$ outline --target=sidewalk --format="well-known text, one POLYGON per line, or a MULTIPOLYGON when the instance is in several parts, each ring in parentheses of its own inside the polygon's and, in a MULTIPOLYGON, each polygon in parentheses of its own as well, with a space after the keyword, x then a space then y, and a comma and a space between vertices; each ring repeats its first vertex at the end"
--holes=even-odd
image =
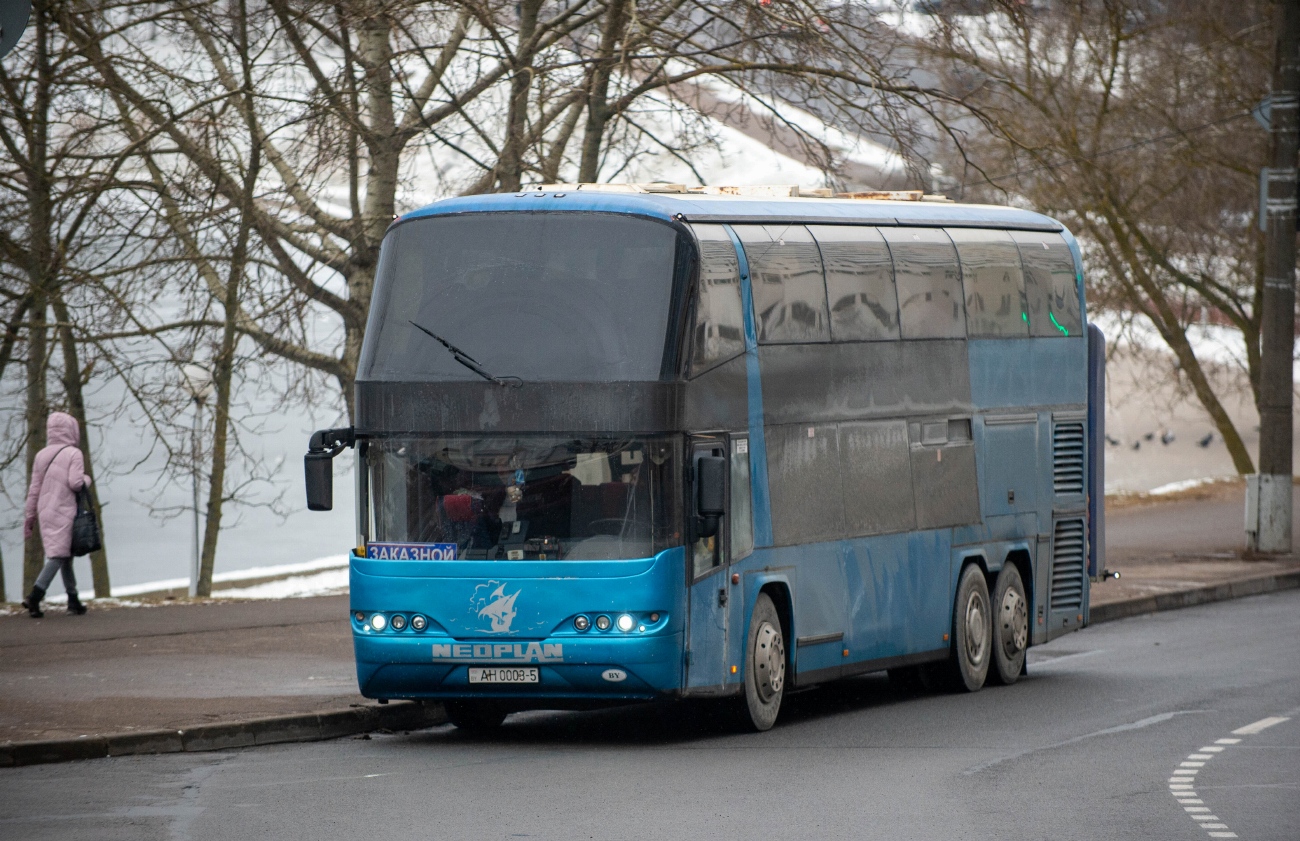
MULTIPOLYGON (((88 616, 72 617, 52 605, 42 621, 19 615, 0 616, 0 765, 15 764, 15 743, 88 739, 84 753, 51 747, 45 760, 29 746, 22 763, 109 753, 187 750, 331 737, 381 728, 409 729, 441 722, 439 709, 397 702, 382 707, 357 694, 345 595, 300 599, 92 609, 88 616), (124 748, 128 734, 141 734, 138 750, 124 748), (115 748, 93 747, 111 736, 115 748)), ((1241 509, 1230 490, 1217 489, 1211 496, 1120 505, 1109 516, 1108 566, 1123 577, 1094 585, 1092 595, 1094 621, 1300 585, 1300 557, 1257 561, 1239 559, 1224 547, 1239 543, 1241 509)))

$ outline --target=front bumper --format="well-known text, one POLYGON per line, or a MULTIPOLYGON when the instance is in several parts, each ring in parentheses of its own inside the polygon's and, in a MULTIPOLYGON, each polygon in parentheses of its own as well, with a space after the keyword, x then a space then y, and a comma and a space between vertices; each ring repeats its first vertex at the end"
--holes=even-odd
POLYGON ((674 695, 680 683, 682 634, 678 633, 632 638, 575 638, 571 636, 502 644, 500 640, 460 641, 441 635, 399 638, 354 633, 358 680, 363 695, 370 698, 417 699, 471 698, 546 698, 622 700, 650 699, 674 695), (469 684, 469 666, 536 666, 539 670, 538 684, 469 684), (530 649, 542 654, 530 659, 530 649))

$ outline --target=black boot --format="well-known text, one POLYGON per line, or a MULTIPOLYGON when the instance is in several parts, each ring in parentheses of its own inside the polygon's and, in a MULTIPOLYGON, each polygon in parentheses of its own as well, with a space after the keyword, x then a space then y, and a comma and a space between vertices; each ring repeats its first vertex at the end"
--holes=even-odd
POLYGON ((45 594, 45 589, 35 585, 27 598, 21 604, 27 609, 31 618, 40 618, 44 615, 41 609, 40 604, 45 594))
POLYGON ((86 606, 79 600, 77 593, 73 592, 68 594, 67 611, 70 615, 82 615, 86 614, 87 610, 86 606))

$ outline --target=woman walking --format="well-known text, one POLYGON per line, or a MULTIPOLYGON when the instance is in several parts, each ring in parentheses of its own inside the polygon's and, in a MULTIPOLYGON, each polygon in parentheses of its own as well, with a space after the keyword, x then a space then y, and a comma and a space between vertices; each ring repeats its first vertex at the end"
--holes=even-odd
POLYGON ((29 538, 38 522, 47 561, 23 605, 35 619, 43 616, 40 604, 56 572, 60 570, 67 595, 67 611, 78 616, 87 612, 78 597, 71 549, 73 522, 77 512, 76 493, 91 482, 85 472, 83 455, 79 447, 80 431, 76 419, 64 412, 53 412, 47 420, 47 445, 36 454, 25 507, 24 536, 29 538))

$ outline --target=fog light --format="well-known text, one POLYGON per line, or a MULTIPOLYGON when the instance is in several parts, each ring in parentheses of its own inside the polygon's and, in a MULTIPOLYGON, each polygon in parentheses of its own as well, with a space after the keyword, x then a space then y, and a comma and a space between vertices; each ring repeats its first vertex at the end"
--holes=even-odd
POLYGON ((374 614, 371 619, 371 625, 375 631, 380 631, 384 630, 387 624, 387 620, 383 614, 374 614))
POLYGON ((414 615, 411 620, 411 627, 416 631, 423 631, 427 626, 427 620, 422 615, 414 615))
POLYGON ((577 615, 573 621, 574 627, 579 631, 586 631, 590 626, 590 620, 584 615, 577 615))
POLYGON ((354 614, 355 620, 359 623, 364 623, 365 619, 365 614, 359 611, 354 614))
POLYGON ((611 625, 611 621, 609 617, 605 615, 601 615, 596 618, 595 623, 598 630, 605 631, 609 629, 611 625))
POLYGON ((400 631, 404 629, 407 623, 405 617, 401 615, 394 615, 391 620, 391 626, 396 631, 400 631))
POLYGON ((649 618, 652 623, 659 621, 659 613, 651 613, 649 618))
POLYGON ((621 614, 617 620, 617 626, 620 631, 624 632, 628 632, 632 630, 635 624, 633 617, 628 614, 621 614))

